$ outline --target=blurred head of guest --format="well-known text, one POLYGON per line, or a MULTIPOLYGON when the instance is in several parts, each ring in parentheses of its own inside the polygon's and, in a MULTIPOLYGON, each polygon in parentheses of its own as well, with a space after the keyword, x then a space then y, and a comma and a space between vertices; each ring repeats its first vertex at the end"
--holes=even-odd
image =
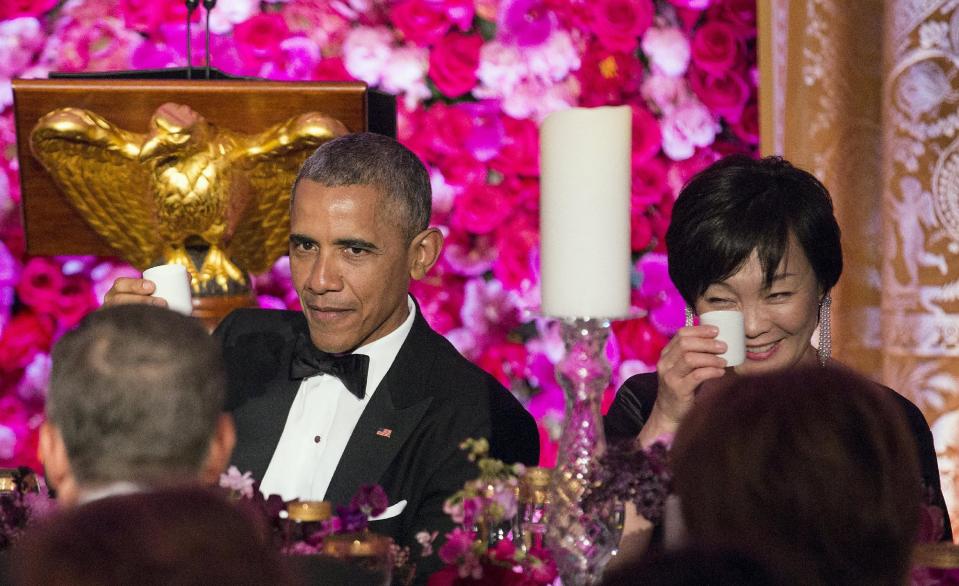
POLYGON ((641 584, 645 586, 700 586, 706 584, 713 586, 778 586, 782 583, 759 562, 750 556, 734 550, 711 550, 692 547, 665 553, 659 556, 627 564, 603 575, 602 586, 612 586, 641 584))
POLYGON ((709 548, 733 547, 754 554, 791 578, 783 583, 903 585, 909 566, 910 554, 917 531, 922 492, 914 441, 901 410, 890 395, 874 383, 842 368, 799 368, 788 376, 775 375, 735 378, 718 390, 704 393, 681 425, 672 448, 675 493, 679 496, 690 543, 709 548))
POLYGON ((162 485, 199 482, 214 483, 228 461, 235 439, 232 418, 222 412, 224 401, 224 373, 218 346, 197 321, 166 309, 142 305, 122 305, 103 309, 88 315, 76 329, 64 335, 53 350, 51 377, 46 406, 47 419, 40 431, 40 452, 49 483, 56 488, 62 504, 71 505, 111 494, 134 491, 162 485))
POLYGON ((245 511, 210 491, 197 487, 181 487, 156 491, 107 497, 77 508, 67 510, 27 534, 18 544, 11 559, 13 579, 16 584, 69 584, 78 586, 112 584, 158 585, 163 584, 197 585, 214 584, 289 584, 290 580, 277 551, 270 546, 266 529, 245 511))

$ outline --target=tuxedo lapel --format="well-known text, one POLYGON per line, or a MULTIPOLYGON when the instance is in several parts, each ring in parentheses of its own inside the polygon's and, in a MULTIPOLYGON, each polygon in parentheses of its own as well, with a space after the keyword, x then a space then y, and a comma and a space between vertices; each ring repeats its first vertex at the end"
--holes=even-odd
POLYGON ((428 374, 435 354, 432 350, 433 336, 438 336, 429 328, 418 309, 413 326, 399 353, 359 419, 331 480, 325 499, 337 503, 347 503, 361 485, 379 482, 383 485, 382 476, 427 412, 433 399, 428 392, 428 374))

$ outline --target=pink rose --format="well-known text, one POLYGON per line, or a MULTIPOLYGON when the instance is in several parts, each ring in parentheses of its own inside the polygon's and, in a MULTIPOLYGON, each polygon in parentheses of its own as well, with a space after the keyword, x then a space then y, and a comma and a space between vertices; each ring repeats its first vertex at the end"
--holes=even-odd
POLYGON ((493 275, 508 289, 520 293, 524 293, 539 285, 538 249, 540 241, 537 223, 520 216, 517 220, 501 226, 497 233, 496 246, 497 254, 493 263, 493 275))
POLYGON ((591 26, 593 32, 602 44, 614 51, 632 52, 637 46, 639 37, 649 28, 652 23, 654 14, 654 7, 651 0, 597 0, 593 5, 593 10, 591 26))
POLYGON ((281 15, 274 13, 260 13, 234 27, 233 37, 240 54, 244 59, 257 63, 275 60, 281 56, 280 44, 289 34, 289 30, 285 21, 281 15))
POLYGON ((488 235, 471 235, 464 231, 455 231, 444 240, 443 259, 456 274, 471 277, 480 276, 492 268, 493 262, 497 257, 497 251, 488 235))
POLYGON ((655 72, 646 77, 642 84, 642 96, 660 110, 665 112, 673 109, 677 104, 682 102, 689 93, 685 80, 681 77, 670 77, 661 72, 655 72))
POLYGON ((653 69, 658 70, 666 75, 676 77, 684 74, 689 62, 691 49, 686 34, 674 27, 664 28, 654 28, 649 29, 643 37, 642 44, 642 49, 649 59, 653 69))
MULTIPOLYGON (((260 0, 220 0, 210 13, 209 18, 209 24, 211 32, 218 34, 227 34, 238 24, 250 18, 260 10, 260 0)), ((177 6, 183 3, 177 2, 177 6)))
POLYGON ((496 229, 510 213, 506 195, 500 187, 486 184, 474 184, 468 186, 455 202, 451 222, 454 228, 476 234, 486 234, 496 229))
POLYGON ((48 352, 52 342, 55 327, 53 321, 50 317, 29 312, 23 312, 15 315, 7 325, 0 337, 0 369, 7 371, 13 371, 26 367, 39 352, 48 352))
POLYGON ((694 67, 690 74, 690 87, 708 109, 733 124, 739 121, 744 108, 750 97, 750 89, 747 83, 740 74, 733 70, 729 70, 719 76, 714 76, 703 70, 694 67))
POLYGON ((372 86, 379 85, 384 70, 391 56, 393 37, 392 32, 382 27, 374 28, 361 26, 353 29, 346 37, 343 47, 343 58, 345 67, 352 76, 372 86))
POLYGON ((4 20, 27 16, 41 16, 56 6, 59 0, 6 0, 0 4, 0 20, 4 20))
POLYGON ((482 162, 487 162, 497 155, 503 143, 505 130, 501 118, 500 108, 496 102, 489 100, 477 102, 461 102, 455 106, 464 111, 471 121, 470 130, 466 135, 460 137, 460 141, 473 158, 482 162))
POLYGON ((499 31, 503 40, 521 47, 529 47, 539 45, 547 39, 556 27, 556 18, 545 0, 508 0, 500 9, 499 31))
POLYGON ((403 0, 392 8, 390 19, 393 24, 409 42, 422 46, 429 46, 440 40, 447 32, 452 24, 441 3, 431 2, 427 0, 403 0))
MULTIPOLYGON (((148 0, 119 0, 118 7, 126 26, 139 32, 150 34, 155 33, 163 23, 180 22, 185 21, 186 11, 185 3, 179 2, 148 0)), ((199 21, 201 9, 194 13, 193 21, 199 21)))
POLYGON ((537 125, 530 120, 518 119, 503 115, 502 122, 504 129, 503 143, 497 156, 492 162, 492 166, 505 175, 517 175, 534 177, 539 175, 539 135, 537 125))
POLYGON ((718 21, 710 21, 703 25, 695 32, 691 47, 692 61, 703 70, 715 76, 721 76, 736 64, 740 51, 740 42, 737 38, 733 29, 728 24, 718 21))
POLYGON ((21 279, 17 286, 17 291, 20 298, 26 305, 41 313, 53 313, 59 301, 60 292, 65 283, 59 264, 53 262, 46 258, 36 257, 29 260, 23 268, 21 279))
POLYGON ((653 158, 638 162, 634 156, 632 163, 632 187, 631 191, 632 201, 632 206, 645 210, 649 206, 658 204, 669 191, 669 186, 667 180, 667 167, 659 158, 653 158))
POLYGON ((576 74, 582 86, 580 104, 589 107, 621 103, 625 96, 632 94, 638 89, 642 79, 643 67, 638 58, 630 52, 611 51, 594 44, 589 48, 584 56, 582 65, 576 74))
POLYGON ((30 17, 20 17, 11 20, 0 22, 0 78, 11 78, 16 77, 26 70, 34 59, 35 54, 43 45, 45 41, 45 35, 41 24, 37 19, 30 17))
POLYGON ((633 103, 632 108, 632 163, 634 167, 638 164, 653 157, 660 151, 662 143, 662 134, 660 129, 659 122, 653 114, 641 104, 633 103))
POLYGON ((320 59, 320 48, 312 39, 301 36, 294 36, 285 39, 280 43, 279 48, 281 53, 277 63, 267 63, 262 72, 263 77, 280 80, 310 80, 320 59))
POLYGON ((427 279, 412 282, 411 291, 419 303, 424 316, 434 329, 444 335, 461 326, 460 311, 463 302, 465 278, 450 274, 445 274, 440 271, 441 267, 434 267, 427 279))
POLYGON ((60 290, 59 302, 56 307, 55 314, 62 327, 71 327, 79 322, 82 317, 97 307, 97 300, 90 280, 81 275, 68 275, 65 280, 60 290))
POLYGON ((483 39, 477 35, 466 35, 458 33, 451 33, 439 41, 430 53, 429 62, 429 76, 441 92, 448 97, 455 98, 463 95, 470 91, 477 82, 476 72, 479 62, 480 50, 483 44, 483 39))
POLYGON ((516 297, 497 280, 485 280, 481 278, 472 278, 465 283, 463 304, 460 313, 462 324, 475 333, 488 336, 498 335, 505 335, 520 325, 521 319, 516 297))
POLYGON ((663 152, 670 158, 678 161, 687 159, 694 155, 696 147, 703 147, 711 144, 720 128, 708 109, 693 98, 667 114, 660 120, 663 152))
POLYGON ((696 150, 693 156, 682 161, 678 161, 671 166, 667 174, 667 180, 673 193, 678 194, 682 187, 696 174, 703 170, 717 160, 719 157, 716 152, 708 148, 701 148, 696 150))
POLYGON ((431 93, 425 82, 426 73, 429 66, 429 52, 426 48, 410 46, 401 46, 392 51, 382 72, 381 87, 386 92, 404 97, 404 105, 408 108, 414 108, 420 101, 430 97, 431 93))
MULTIPOLYGON (((463 153, 462 137, 469 133, 472 123, 466 111, 456 105, 450 105, 443 102, 437 102, 424 111, 420 110, 410 112, 408 132, 404 132, 403 142, 415 151, 423 153, 429 163, 441 163, 449 157, 459 158, 463 153), (423 128, 428 128, 431 132, 422 132, 423 128)), ((451 177, 444 171, 448 181, 451 177)))

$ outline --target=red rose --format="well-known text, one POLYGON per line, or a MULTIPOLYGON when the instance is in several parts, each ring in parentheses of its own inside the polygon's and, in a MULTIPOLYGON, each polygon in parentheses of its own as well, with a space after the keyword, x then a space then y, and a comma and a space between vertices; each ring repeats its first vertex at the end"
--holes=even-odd
MULTIPOLYGON (((160 25, 171 23, 180 23, 185 19, 186 11, 184 3, 152 0, 119 0, 119 8, 127 27, 142 33, 153 33, 158 31, 160 25)), ((193 14, 193 21, 199 20, 199 10, 193 14)))
POLYGON ((424 316, 432 327, 441 334, 445 334, 450 331, 461 326, 460 309, 463 305, 465 278, 451 273, 448 268, 444 268, 442 261, 432 269, 425 279, 412 282, 411 287, 411 293, 415 296, 424 316))
POLYGON ((523 343, 504 341, 492 342, 479 357, 477 365, 496 378, 505 388, 511 388, 514 381, 524 379, 527 357, 527 349, 523 343))
POLYGON ((632 52, 638 45, 638 39, 652 24, 654 13, 654 8, 652 0, 597 0, 593 6, 591 25, 592 31, 603 45, 613 51, 632 52))
POLYGON ((452 23, 442 4, 423 0, 405 0, 396 5, 391 11, 390 20, 409 42, 422 46, 426 46, 434 44, 446 34, 452 23))
MULTIPOLYGON (((473 122, 468 113, 460 107, 443 103, 437 103, 427 110, 419 134, 427 135, 429 139, 428 147, 431 154, 430 161, 439 162, 450 156, 459 158, 467 152, 463 144, 464 138, 471 133, 473 122), (429 132, 421 132, 425 128, 429 129, 429 132)), ((451 177, 444 172, 448 179, 451 177)))
POLYGON ((632 108, 632 161, 634 166, 643 161, 650 159, 660 152, 662 141, 661 129, 657 119, 645 106, 633 103, 632 108))
POLYGON ((624 96, 637 92, 642 79, 642 65, 638 58, 629 51, 611 51, 593 45, 584 55, 582 65, 576 74, 581 84, 580 104, 589 107, 622 103, 624 96))
POLYGON ((612 322, 612 327, 620 346, 622 360, 639 360, 648 365, 656 364, 662 350, 668 342, 669 338, 658 330, 645 318, 616 321, 612 322))
POLYGON ((730 24, 735 31, 736 35, 741 39, 748 40, 754 38, 757 32, 756 27, 756 19, 757 17, 755 0, 723 0, 723 2, 710 10, 710 16, 714 11, 718 18, 725 21, 730 24))
POLYGON ((246 60, 257 62, 270 61, 281 56, 280 42, 289 36, 289 29, 281 14, 272 13, 270 14, 260 13, 239 24, 234 28, 233 35, 239 54, 246 60))
POLYGON ((517 175, 531 177, 539 176, 539 132, 535 123, 527 119, 516 119, 503 114, 502 121, 505 132, 501 148, 496 158, 491 162, 492 166, 505 175, 517 175))
POLYGON ((700 27, 695 33, 691 45, 691 61, 705 71, 715 76, 721 76, 735 65, 740 53, 740 42, 731 26, 723 22, 717 21, 711 21, 700 27))
POLYGON ((631 250, 635 252, 643 252, 647 250, 652 240, 653 233, 651 225, 645 208, 637 204, 635 197, 631 203, 631 250))
POLYGON ((758 145, 760 136, 759 133, 759 116, 757 103, 752 100, 744 109, 738 123, 734 124, 732 127, 733 132, 741 139, 745 142, 751 145, 758 145))
POLYGON ((346 69, 343 62, 342 57, 329 57, 321 60, 317 65, 314 71, 314 79, 322 81, 356 81, 346 69))
POLYGON ((744 78, 736 71, 730 70, 718 76, 711 75, 707 71, 694 67, 690 73, 690 87, 708 109, 715 114, 723 117, 731 124, 737 123, 740 119, 746 104, 750 98, 750 88, 744 78))
POLYGON ((480 49, 483 44, 483 39, 477 35, 466 35, 458 33, 452 33, 440 40, 430 53, 429 76, 441 92, 448 97, 455 98, 463 95, 470 91, 476 83, 476 71, 479 61, 480 49))
POLYGON ((0 339, 0 369, 7 371, 13 371, 23 368, 30 363, 37 353, 43 351, 48 351, 51 345, 54 331, 54 323, 51 317, 28 312, 15 315, 6 326, 0 339))
POLYGON ((511 212, 508 200, 502 189, 497 186, 482 184, 475 184, 467 187, 465 191, 456 199, 451 219, 451 223, 454 228, 476 234, 483 234, 491 232, 499 226, 511 212))

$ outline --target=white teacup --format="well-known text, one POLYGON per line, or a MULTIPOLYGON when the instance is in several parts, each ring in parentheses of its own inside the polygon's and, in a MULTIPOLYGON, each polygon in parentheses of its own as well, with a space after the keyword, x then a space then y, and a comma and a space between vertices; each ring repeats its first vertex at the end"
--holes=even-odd
POLYGON ((143 272, 143 278, 151 281, 155 284, 156 288, 152 296, 165 299, 170 309, 186 315, 192 315, 192 297, 189 276, 185 266, 178 264, 167 264, 149 268, 143 272))
POLYGON ((731 310, 720 310, 703 313, 699 317, 700 324, 716 326, 719 330, 716 339, 727 343, 727 351, 719 355, 727 361, 727 366, 736 366, 742 364, 745 359, 745 347, 744 318, 742 312, 731 310))

